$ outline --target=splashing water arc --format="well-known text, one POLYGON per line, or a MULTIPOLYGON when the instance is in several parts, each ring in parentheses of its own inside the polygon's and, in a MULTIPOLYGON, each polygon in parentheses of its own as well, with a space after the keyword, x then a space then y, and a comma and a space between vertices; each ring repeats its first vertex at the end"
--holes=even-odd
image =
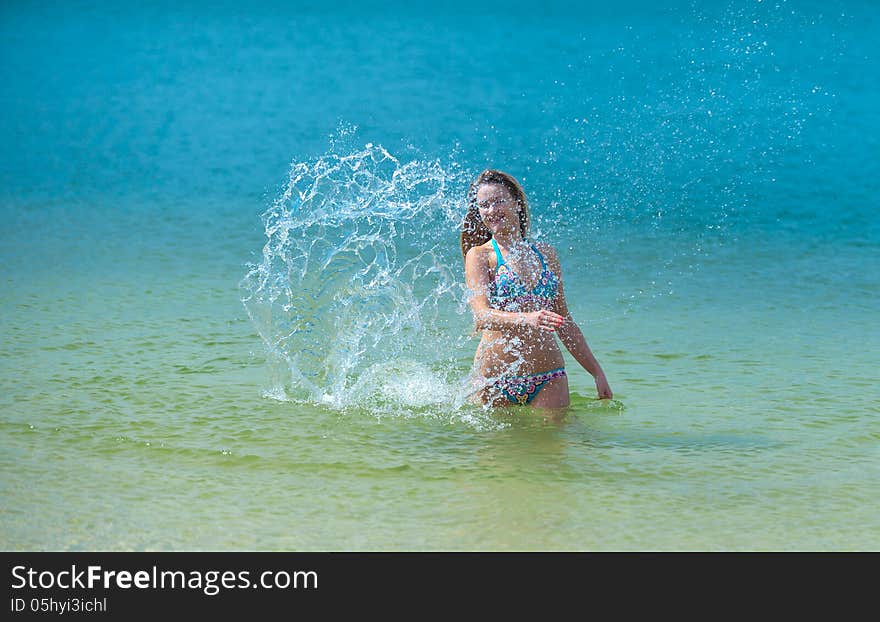
POLYGON ((413 406, 455 402, 461 383, 461 364, 455 362, 457 350, 464 348, 467 334, 457 240, 467 176, 456 166, 444 168, 439 161, 402 163, 381 146, 366 144, 363 149, 341 154, 331 151, 314 161, 293 163, 283 193, 262 216, 267 239, 260 264, 251 265, 241 284, 243 303, 267 349, 273 393, 277 398, 323 402, 335 407, 398 402, 413 406))

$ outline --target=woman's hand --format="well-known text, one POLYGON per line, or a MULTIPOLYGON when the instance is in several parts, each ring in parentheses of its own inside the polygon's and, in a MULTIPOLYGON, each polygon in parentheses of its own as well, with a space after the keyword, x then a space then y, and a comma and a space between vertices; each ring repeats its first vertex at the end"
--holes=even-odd
POLYGON ((605 373, 600 373, 595 379, 598 395, 599 399, 613 399, 613 394, 611 389, 604 374, 605 373))
POLYGON ((531 327, 552 332, 561 327, 564 322, 564 318, 560 315, 551 311, 542 309, 538 311, 520 314, 522 323, 531 327))

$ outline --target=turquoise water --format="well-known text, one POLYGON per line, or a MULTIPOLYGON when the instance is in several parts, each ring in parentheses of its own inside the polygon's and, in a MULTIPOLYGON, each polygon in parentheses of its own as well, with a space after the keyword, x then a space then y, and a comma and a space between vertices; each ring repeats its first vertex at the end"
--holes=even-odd
POLYGON ((871 2, 644 3, 632 0, 607 6, 441 4, 429 10, 380 2, 318 6, 151 3, 141 9, 89 3, 0 7, 0 267, 0 443, 2 547, 9 550, 872 550, 880 548, 880 393, 877 368, 880 267, 877 41, 880 12, 871 2), (456 228, 468 179, 490 165, 520 178, 532 202, 536 237, 556 245, 562 258, 567 298, 616 394, 613 403, 596 402, 592 379, 569 358, 572 408, 555 419, 525 412, 493 413, 462 403, 461 386, 476 347, 462 290, 456 228))

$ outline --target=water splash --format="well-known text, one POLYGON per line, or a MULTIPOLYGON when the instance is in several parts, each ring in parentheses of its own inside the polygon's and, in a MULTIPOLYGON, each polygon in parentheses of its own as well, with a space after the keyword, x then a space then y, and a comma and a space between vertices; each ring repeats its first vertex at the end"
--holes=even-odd
POLYGON ((439 160, 401 162, 381 146, 370 144, 349 152, 334 140, 328 153, 310 162, 293 162, 283 193, 262 216, 267 238, 260 263, 251 266, 241 285, 244 305, 267 348, 273 386, 267 392, 274 396, 326 404, 336 408, 370 405, 371 409, 417 408, 429 405, 462 405, 468 334, 457 241, 467 177, 456 164, 444 167, 439 160))
POLYGON ((753 231, 775 230, 782 221, 807 222, 803 208, 792 209, 788 196, 799 192, 803 180, 789 173, 809 164, 816 154, 805 147, 832 118, 833 92, 822 84, 842 56, 845 47, 830 28, 816 28, 816 22, 835 23, 837 18, 795 8, 781 1, 769 3, 694 3, 673 20, 657 23, 667 44, 645 53, 643 29, 623 28, 614 47, 589 49, 587 35, 583 38, 584 54, 573 54, 564 71, 544 80, 543 122, 543 153, 526 169, 536 201, 551 206, 532 219, 536 231, 553 230, 560 219, 576 226, 556 229, 554 243, 573 252, 588 240, 594 240, 590 262, 567 263, 568 282, 603 280, 609 264, 624 277, 611 297, 617 300, 590 321, 612 321, 622 314, 643 312, 653 299, 681 292, 695 273, 713 265, 753 231))

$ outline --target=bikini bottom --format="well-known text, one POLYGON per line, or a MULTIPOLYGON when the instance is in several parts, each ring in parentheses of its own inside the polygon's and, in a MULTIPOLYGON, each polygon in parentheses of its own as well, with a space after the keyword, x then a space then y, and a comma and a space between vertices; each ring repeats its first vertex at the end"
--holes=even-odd
POLYGON ((555 378, 566 376, 565 368, 560 368, 536 374, 504 376, 493 382, 493 386, 497 387, 501 392, 511 403, 523 405, 528 404, 532 401, 544 385, 555 378))

